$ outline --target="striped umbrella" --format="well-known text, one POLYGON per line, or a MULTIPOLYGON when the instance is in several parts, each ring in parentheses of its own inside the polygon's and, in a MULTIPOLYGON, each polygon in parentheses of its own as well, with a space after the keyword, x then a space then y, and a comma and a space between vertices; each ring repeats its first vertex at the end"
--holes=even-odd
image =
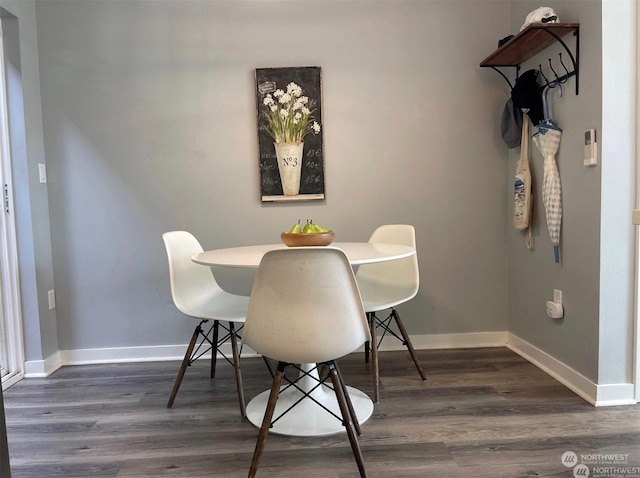
POLYGON ((549 235, 554 248, 555 263, 559 263, 559 252, 560 232, 562 216, 561 189, 560 177, 555 159, 560 143, 562 129, 549 118, 546 98, 546 94, 549 88, 547 86, 543 95, 544 111, 545 118, 538 124, 538 131, 533 138, 534 142, 542 154, 544 161, 544 174, 542 188, 542 196, 549 235))

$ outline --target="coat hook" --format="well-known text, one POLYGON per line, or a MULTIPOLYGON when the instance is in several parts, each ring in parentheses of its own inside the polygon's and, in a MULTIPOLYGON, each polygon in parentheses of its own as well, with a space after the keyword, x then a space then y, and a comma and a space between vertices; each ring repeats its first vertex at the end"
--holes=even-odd
POLYGON ((550 86, 548 79, 547 79, 542 70, 542 67, 540 63, 539 66, 539 72, 545 80, 546 84, 545 86, 550 86))
POLYGON ((564 64, 562 58, 562 53, 559 53, 560 62, 565 71, 565 75, 563 76, 564 80, 565 81, 561 81, 561 83, 565 83, 568 81, 569 77, 569 72, 565 65, 564 64))
POLYGON ((561 83, 561 81, 557 73, 554 69, 552 65, 552 61, 550 57, 548 60, 549 61, 549 65, 551 70, 554 74, 556 79, 555 82, 559 84, 561 83))

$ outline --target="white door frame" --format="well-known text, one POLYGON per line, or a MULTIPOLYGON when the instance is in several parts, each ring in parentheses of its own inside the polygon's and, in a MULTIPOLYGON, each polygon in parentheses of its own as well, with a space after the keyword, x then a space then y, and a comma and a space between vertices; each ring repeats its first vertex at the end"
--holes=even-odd
MULTIPOLYGON (((635 243, 634 292, 634 318, 633 369, 634 394, 636 402, 640 402, 640 291, 640 229, 636 224, 635 229, 635 243)), ((638 113, 640 107, 640 8, 636 8, 636 27, 635 31, 636 39, 636 106, 635 110, 636 132, 636 138, 640 138, 640 119, 638 113)), ((640 141, 636 140, 636 210, 633 211, 632 222, 640 225, 640 141)))
POLYGON ((9 126, 8 119, 8 104, 6 94, 6 74, 2 31, 0 25, 0 179, 2 211, 0 215, 0 288, 2 311, 5 327, 4 331, 7 344, 7 365, 8 373, 2 378, 2 388, 5 389, 24 377, 24 355, 22 321, 19 281, 19 273, 12 182, 9 126))

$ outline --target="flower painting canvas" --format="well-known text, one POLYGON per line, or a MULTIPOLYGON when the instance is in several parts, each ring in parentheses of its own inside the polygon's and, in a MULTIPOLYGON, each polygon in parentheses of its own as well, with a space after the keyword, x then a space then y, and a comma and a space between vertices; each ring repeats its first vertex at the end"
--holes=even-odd
POLYGON ((265 202, 318 200, 324 199, 324 173, 321 95, 321 67, 256 68, 257 129, 258 134, 261 200, 265 202))

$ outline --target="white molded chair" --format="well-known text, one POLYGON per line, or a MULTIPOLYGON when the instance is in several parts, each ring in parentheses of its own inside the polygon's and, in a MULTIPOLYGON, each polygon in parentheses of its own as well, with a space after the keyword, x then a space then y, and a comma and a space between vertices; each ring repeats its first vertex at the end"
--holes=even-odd
MULTIPOLYGON (((419 286, 419 274, 417 254, 403 259, 379 263, 362 265, 358 269, 356 275, 368 321, 370 326, 371 342, 365 345, 365 359, 368 363, 370 350, 374 382, 374 400, 379 403, 379 374, 377 349, 387 333, 399 339, 407 348, 422 380, 426 378, 411 342, 410 338, 395 307, 410 300, 416 296, 419 286), (390 309, 388 316, 382 320, 375 313, 390 309), (400 336, 391 328, 391 319, 396 323, 400 336), (376 328, 380 328, 384 331, 378 340, 376 336, 376 328)), ((377 228, 369 239, 369 243, 386 243, 407 245, 416 248, 415 228, 410 225, 384 225, 377 228)))
POLYGON ((322 384, 330 379, 337 399, 341 415, 340 419, 345 427, 361 476, 366 476, 362 455, 356 434, 360 434, 360 427, 348 394, 335 360, 352 352, 370 339, 367 321, 353 271, 343 251, 329 247, 306 247, 269 251, 263 258, 254 281, 242 341, 260 354, 279 361, 252 460, 249 477, 255 476, 260 458, 272 420, 282 381, 290 381, 284 374, 285 368, 299 364, 315 363, 328 369, 328 376, 318 380, 322 384))
POLYGON ((193 235, 185 231, 171 231, 163 234, 169 265, 171 291, 174 304, 183 314, 199 321, 193 333, 179 371, 167 405, 168 409, 172 407, 187 367, 211 350, 211 368, 210 377, 214 379, 218 352, 228 362, 234 366, 239 404, 242 417, 246 415, 245 405, 239 361, 239 354, 237 341, 238 333, 244 322, 249 298, 228 293, 219 286, 214 277, 211 268, 194 263, 190 258, 195 254, 203 251, 201 245, 193 235), (232 359, 228 358, 219 347, 228 340, 232 345, 232 359), (242 324, 236 331, 236 324, 242 324))

